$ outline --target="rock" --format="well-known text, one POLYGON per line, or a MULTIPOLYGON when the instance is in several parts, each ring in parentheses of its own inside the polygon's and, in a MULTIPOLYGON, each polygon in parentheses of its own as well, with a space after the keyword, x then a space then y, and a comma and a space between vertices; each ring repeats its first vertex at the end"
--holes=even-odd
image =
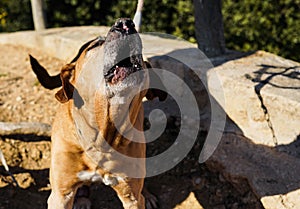
POLYGON ((181 203, 177 205, 174 209, 187 209, 185 208, 194 209, 203 209, 203 208, 200 204, 196 197, 195 196, 195 195, 192 191, 187 198, 181 203))
MULTIPOLYGON (((29 188, 31 185, 35 184, 34 178, 32 177, 30 173, 18 173, 20 174, 15 174, 14 177, 18 183, 19 187, 23 189, 29 188)), ((14 183, 11 177, 9 176, 5 177, 3 175, 0 179, 0 187, 4 187, 9 185, 14 183)))
POLYGON ((295 209, 299 207, 299 202, 300 190, 296 190, 296 191, 289 192, 288 194, 282 194, 271 196, 263 197, 261 200, 261 201, 266 209, 295 209))
POLYGON ((16 180, 21 188, 25 189, 30 187, 31 185, 35 184, 34 178, 32 177, 30 173, 23 173, 19 174, 16 174, 15 176, 16 180))
POLYGON ((250 188, 261 201, 265 208, 275 209, 276 208, 297 208, 300 204, 299 194, 300 192, 300 178, 299 174, 300 170, 300 159, 295 157, 268 147, 267 146, 254 144, 251 140, 243 136, 239 136, 231 133, 226 133, 223 137, 218 147, 212 156, 206 163, 210 169, 221 171, 227 181, 230 181, 237 190, 242 194, 248 192, 246 188, 250 188))
MULTIPOLYGON (((255 143, 269 146, 273 146, 292 143, 297 138, 300 133, 300 72, 299 74, 300 64, 266 52, 259 51, 249 56, 227 62, 213 69, 217 74, 221 80, 225 99, 225 103, 221 102, 220 103, 227 114, 238 126, 246 137, 250 139, 255 143)), ((213 95, 218 102, 220 99, 218 95, 213 95)))

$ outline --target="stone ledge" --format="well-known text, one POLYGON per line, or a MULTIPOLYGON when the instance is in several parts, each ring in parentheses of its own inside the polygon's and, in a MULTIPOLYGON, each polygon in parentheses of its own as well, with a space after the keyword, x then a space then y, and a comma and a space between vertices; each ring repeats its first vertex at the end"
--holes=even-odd
MULTIPOLYGON (((259 51, 249 56, 227 62, 213 69, 221 79, 225 98, 225 104, 223 108, 227 114, 239 127, 245 136, 249 138, 256 144, 261 144, 273 146, 292 143, 300 134, 300 64, 263 51, 259 51)), ((219 99, 216 95, 217 101, 219 99)))
POLYGON ((23 31, 12 33, 6 33, 0 34, 0 44, 7 44, 22 45, 26 47, 33 48, 39 47, 38 48, 51 56, 67 61, 72 59, 76 54, 82 44, 100 35, 104 37, 109 28, 107 27, 85 26, 79 26, 81 27, 76 27, 56 28, 48 29, 41 31, 23 31))
POLYGON ((248 184, 256 195, 261 201, 264 207, 268 209, 286 209, 299 208, 300 204, 299 194, 300 182, 300 178, 299 174, 300 170, 300 162, 298 158, 268 147, 263 145, 255 145, 247 138, 230 133, 225 133, 217 149, 210 159, 206 163, 212 170, 216 170, 222 173, 226 179, 231 182, 235 188, 243 194, 245 186, 243 185, 248 184))
MULTIPOLYGON (((86 42, 95 38, 99 36, 106 36, 106 35, 110 27, 100 26, 74 26, 76 27, 54 28, 48 29, 41 31, 23 31, 12 33, 4 33, 0 34, 0 44, 7 44, 22 45, 26 47, 33 48, 39 47, 38 48, 51 56, 67 61, 72 59, 77 53, 80 47, 86 42)), ((156 55, 162 55, 170 52, 177 49, 183 49, 188 47, 186 46, 191 46, 191 44, 185 41, 181 41, 172 36, 168 36, 163 34, 157 33, 146 33, 141 35, 143 42, 144 54, 148 57, 156 55)))

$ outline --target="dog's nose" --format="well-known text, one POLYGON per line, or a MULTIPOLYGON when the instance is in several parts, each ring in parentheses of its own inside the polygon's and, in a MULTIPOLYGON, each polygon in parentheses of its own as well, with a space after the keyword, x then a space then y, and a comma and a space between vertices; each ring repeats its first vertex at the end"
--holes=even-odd
POLYGON ((122 18, 118 19, 114 25, 116 29, 123 31, 125 31, 125 32, 130 34, 135 33, 136 33, 135 26, 134 22, 131 19, 127 18, 122 18))

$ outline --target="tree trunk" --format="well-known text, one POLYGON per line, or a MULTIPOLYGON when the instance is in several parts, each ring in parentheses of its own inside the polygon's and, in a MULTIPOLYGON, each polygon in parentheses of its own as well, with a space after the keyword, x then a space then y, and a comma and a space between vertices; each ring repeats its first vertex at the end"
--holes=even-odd
POLYGON ((223 23, 221 10, 222 4, 221 0, 193 0, 194 5, 195 21, 195 27, 196 37, 199 49, 203 51, 208 57, 212 57, 220 55, 225 53, 225 43, 223 23))
POLYGON ((46 28, 45 24, 46 25, 45 17, 44 13, 43 0, 31 0, 32 13, 33 17, 34 25, 36 31, 37 29, 37 31, 45 29, 46 28))
POLYGON ((142 13, 144 2, 144 0, 138 0, 137 8, 136 9, 136 13, 135 13, 133 21, 134 21, 137 32, 140 32, 141 25, 142 19, 142 13))

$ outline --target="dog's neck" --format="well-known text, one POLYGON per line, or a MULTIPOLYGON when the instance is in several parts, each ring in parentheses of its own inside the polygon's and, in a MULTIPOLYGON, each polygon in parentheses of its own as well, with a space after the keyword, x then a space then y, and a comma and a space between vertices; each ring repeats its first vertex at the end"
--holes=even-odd
POLYGON ((113 148, 117 150, 122 148, 126 146, 130 143, 132 138, 137 142, 141 137, 141 144, 143 141, 143 125, 143 118, 142 95, 140 94, 135 96, 131 101, 124 104, 119 104, 111 103, 111 101, 104 98, 105 96, 98 93, 95 98, 96 98, 95 105, 95 110, 96 122, 98 126, 99 131, 105 141, 113 148), (107 103, 103 108, 103 98, 107 103), (101 104, 101 106, 98 105, 101 104), (105 120, 102 119, 105 118, 105 120))

